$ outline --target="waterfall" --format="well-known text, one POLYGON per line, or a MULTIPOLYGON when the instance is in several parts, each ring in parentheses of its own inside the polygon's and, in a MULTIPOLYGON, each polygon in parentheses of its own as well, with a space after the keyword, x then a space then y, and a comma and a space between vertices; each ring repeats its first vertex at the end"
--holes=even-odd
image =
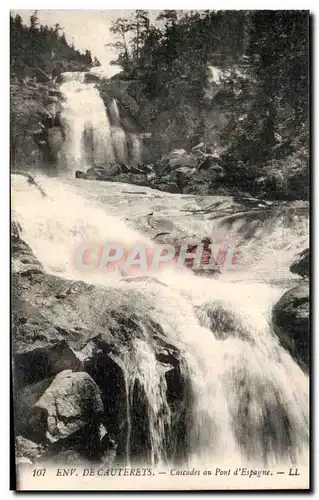
POLYGON ((150 438, 150 456, 149 460, 152 465, 162 465, 166 463, 166 439, 165 437, 170 426, 170 409, 167 401, 166 390, 165 370, 157 361, 152 347, 145 340, 134 339, 134 362, 133 371, 131 375, 131 381, 130 396, 131 406, 133 405, 134 389, 136 382, 143 390, 148 403, 147 408, 147 413, 150 438))
MULTIPOLYGON (((169 342, 180 347, 190 380, 192 393, 187 440, 189 444, 188 464, 208 466, 234 463, 273 466, 277 464, 299 464, 307 462, 308 446, 308 377, 279 343, 271 328, 269 314, 273 305, 284 291, 264 283, 233 283, 198 277, 189 271, 165 270, 157 273, 155 281, 124 282, 119 275, 103 276, 92 273, 84 274, 75 269, 72 258, 73 249, 82 241, 118 241, 129 247, 136 241, 154 245, 145 236, 131 229, 116 217, 108 215, 102 206, 85 198, 72 186, 54 179, 39 178, 39 182, 48 196, 43 197, 38 189, 20 176, 15 176, 13 184, 14 196, 14 209, 23 230, 23 237, 48 272, 69 278, 78 279, 115 288, 128 297, 129 302, 139 313, 141 318, 149 317, 160 326, 169 342), (134 300, 137 292, 144 300, 134 300)), ((145 334, 144 338, 135 338, 133 350, 126 361, 128 401, 132 407, 135 384, 142 389, 146 400, 146 412, 150 437, 149 451, 151 463, 167 463, 167 441, 172 424, 165 379, 165 367, 157 362, 152 343, 145 334)), ((134 430, 131 420, 131 411, 128 411, 129 441, 134 430)), ((130 442, 126 451, 130 455, 130 442)))
POLYGON ((114 162, 115 158, 111 135, 111 128, 107 113, 103 102, 98 91, 93 84, 84 83, 84 73, 76 73, 74 80, 71 73, 63 74, 64 81, 61 85, 60 90, 65 99, 61 102, 62 110, 60 118, 64 130, 65 140, 61 150, 59 160, 60 166, 59 171, 66 170, 72 174, 78 169, 90 167, 86 162, 85 147, 85 134, 89 135, 92 150, 91 159, 94 165, 105 165, 114 162))
POLYGON ((112 127, 112 141, 114 148, 117 162, 119 163, 123 163, 127 162, 127 152, 126 135, 124 131, 121 127, 112 127))
POLYGON ((117 102, 115 99, 112 99, 109 107, 109 111, 111 119, 112 126, 116 127, 120 127, 120 114, 117 102))
POLYGON ((106 167, 110 164, 131 162, 133 164, 139 163, 141 158, 141 145, 137 135, 128 136, 121 125, 120 112, 116 100, 112 100, 107 111, 95 83, 85 83, 85 73, 77 72, 62 73, 62 82, 60 86, 60 91, 62 95, 60 120, 64 133, 64 142, 58 155, 58 169, 60 176, 66 173, 73 175, 78 168, 85 170, 91 166, 106 167), (128 154, 128 143, 131 139, 132 146, 130 154, 128 154))

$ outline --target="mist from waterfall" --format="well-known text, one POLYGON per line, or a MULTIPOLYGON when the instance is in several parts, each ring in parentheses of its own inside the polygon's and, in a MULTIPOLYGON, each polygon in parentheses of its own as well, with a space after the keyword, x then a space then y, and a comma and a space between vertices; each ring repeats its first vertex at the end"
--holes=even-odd
POLYGON ((94 83, 85 83, 85 73, 78 72, 70 73, 61 74, 62 82, 59 89, 62 95, 60 119, 64 134, 64 141, 58 156, 58 172, 60 176, 67 175, 74 175, 77 170, 86 170, 90 167, 105 167, 117 163, 125 163, 138 164, 141 159, 141 146, 138 137, 134 134, 127 134, 121 125, 120 111, 114 98, 107 109, 94 83), (132 145, 129 153, 129 145, 132 145))
MULTIPOLYGON (((37 188, 29 185, 24 177, 16 176, 13 184, 14 194, 14 209, 23 230, 22 235, 47 272, 117 289, 142 318, 151 318, 161 329, 168 341, 180 347, 191 388, 190 405, 187 426, 187 464, 197 466, 248 464, 264 466, 306 464, 308 457, 308 377, 279 343, 270 326, 270 310, 283 291, 264 283, 233 283, 199 277, 188 271, 167 270, 145 274, 144 280, 126 281, 120 274, 104 275, 77 271, 72 260, 72 250, 80 241, 119 241, 128 247, 134 242, 146 242, 150 246, 155 244, 141 234, 131 229, 118 218, 108 215, 102 207, 78 194, 74 188, 54 179, 40 178, 40 183, 48 196, 43 197, 37 188), (137 293, 142 299, 135 299, 137 293)), ((152 464, 168 462, 167 449, 172 424, 165 379, 165 365, 156 362, 154 347, 147 334, 146 327, 144 337, 134 340, 134 348, 126 362, 129 409, 127 419, 131 419, 133 391, 135 382, 142 388, 146 401, 146 413, 150 435, 149 459, 152 464)), ((132 425, 130 420, 128 427, 128 455, 130 451, 132 425)))

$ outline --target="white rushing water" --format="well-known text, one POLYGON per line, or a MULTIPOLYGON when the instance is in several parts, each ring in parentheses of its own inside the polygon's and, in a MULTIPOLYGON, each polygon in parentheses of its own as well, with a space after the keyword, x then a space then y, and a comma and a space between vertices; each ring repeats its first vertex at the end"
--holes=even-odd
POLYGON ((63 73, 60 91, 63 97, 61 104, 62 109, 60 118, 64 131, 65 139, 58 158, 58 170, 60 174, 74 174, 76 170, 85 170, 89 167, 94 166, 104 167, 110 164, 130 162, 135 165, 140 161, 141 153, 140 142, 136 135, 132 134, 128 136, 121 126, 120 114, 117 102, 113 98, 107 111, 95 83, 85 83, 85 73, 78 72, 76 73, 63 73), (131 151, 129 156, 128 143, 131 144, 131 151))
MULTIPOLYGON (((184 380, 189 379, 191 384, 190 413, 187 435, 189 464, 209 466, 235 463, 247 465, 301 464, 307 462, 308 444, 308 377, 279 343, 270 326, 271 307, 283 293, 285 287, 275 287, 268 283, 249 281, 249 277, 264 274, 274 275, 283 250, 291 257, 298 246, 306 243, 306 224, 286 224, 286 217, 260 225, 256 231, 250 226, 242 246, 246 260, 234 279, 218 280, 195 276, 191 271, 169 269, 140 273, 139 280, 123 280, 123 272, 103 273, 98 270, 84 272, 75 266, 75 252, 81 243, 116 243, 130 249, 138 243, 153 249, 155 244, 145 235, 131 228, 113 213, 129 214, 148 201, 141 194, 133 206, 128 206, 128 197, 119 190, 112 197, 104 185, 95 189, 101 193, 93 199, 84 195, 74 182, 38 177, 38 181, 46 196, 34 185, 30 185, 24 176, 13 176, 13 209, 23 231, 22 235, 48 273, 101 285, 131 294, 132 303, 137 292, 143 299, 133 303, 142 317, 149 317, 160 326, 168 341, 179 348, 183 354, 182 368, 184 380)), ((136 162, 141 153, 139 140, 133 135, 127 140, 121 124, 117 102, 112 100, 108 114, 95 86, 84 82, 84 73, 65 73, 61 87, 65 100, 61 117, 66 137, 60 156, 61 168, 70 175, 78 168, 127 160, 129 144, 136 162)), ((168 403, 165 373, 169 367, 157 361, 153 345, 146 333, 144 337, 134 339, 131 353, 124 352, 122 361, 127 389, 127 461, 130 462, 130 444, 132 430, 131 413, 135 384, 142 386, 147 402, 147 418, 150 435, 149 456, 151 464, 164 464, 167 460, 167 441, 172 423, 171 409, 168 403)), ((253 214, 252 224, 258 223, 259 215, 253 214)), ((243 232, 243 228, 232 228, 233 234, 243 232)), ((151 203, 155 206, 159 199, 157 194, 151 203)))
MULTIPOLYGON (((88 273, 75 269, 74 252, 81 241, 116 241, 129 248, 136 242, 153 245, 145 236, 131 229, 117 217, 108 215, 102 206, 81 196, 69 185, 55 179, 39 178, 39 183, 48 196, 44 197, 36 186, 30 186, 23 176, 14 176, 13 189, 13 207, 23 230, 23 236, 47 271, 64 277, 77 279, 123 290, 142 293, 145 298, 137 307, 160 325, 169 341, 181 346, 191 382, 193 396, 191 425, 188 438, 190 450, 189 463, 197 465, 227 464, 230 460, 272 465, 280 463, 299 464, 306 461, 308 448, 308 377, 280 345, 269 324, 271 307, 284 291, 264 283, 236 283, 198 277, 187 271, 164 270, 156 274, 156 282, 145 279, 128 282, 118 273, 103 274, 94 272, 88 273)), ((167 401, 163 367, 156 362, 152 344, 137 339, 127 376, 128 390, 132 390, 134 380, 138 380, 148 400, 148 418, 151 435, 150 454, 152 463, 165 462, 165 434, 170 424, 170 413, 167 401)))

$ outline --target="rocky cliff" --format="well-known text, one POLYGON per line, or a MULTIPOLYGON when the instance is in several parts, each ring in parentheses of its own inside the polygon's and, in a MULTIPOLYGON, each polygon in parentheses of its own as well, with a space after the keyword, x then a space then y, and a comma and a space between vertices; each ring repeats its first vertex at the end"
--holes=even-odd
POLYGON ((129 454, 132 460, 142 460, 144 464, 153 462, 150 430, 149 405, 142 380, 131 372, 131 366, 136 366, 137 346, 146 346, 157 365, 161 366, 167 390, 167 409, 171 414, 171 425, 168 430, 166 455, 174 462, 184 458, 187 448, 185 428, 188 424, 188 411, 191 395, 182 353, 179 348, 167 340, 162 329, 147 312, 148 307, 143 296, 116 288, 99 287, 46 274, 28 246, 21 238, 19 224, 12 223, 12 252, 13 264, 12 287, 12 334, 14 379, 14 414, 17 439, 17 460, 21 463, 32 463, 40 460, 91 461, 102 461, 106 464, 119 463, 129 454))

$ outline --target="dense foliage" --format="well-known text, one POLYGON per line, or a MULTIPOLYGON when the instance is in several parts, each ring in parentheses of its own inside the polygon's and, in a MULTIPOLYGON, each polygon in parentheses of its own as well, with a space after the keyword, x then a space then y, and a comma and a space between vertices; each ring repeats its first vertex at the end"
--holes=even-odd
POLYGON ((51 27, 39 25, 36 10, 30 19, 29 27, 25 25, 19 15, 10 16, 10 54, 11 58, 10 65, 11 82, 10 87, 10 129, 11 163, 13 168, 24 168, 28 169, 42 165, 44 160, 34 140, 34 133, 39 130, 40 124, 44 117, 48 116, 54 97, 50 98, 49 94, 53 84, 54 77, 64 71, 88 70, 92 65, 98 65, 99 61, 95 57, 93 61, 89 50, 82 54, 72 46, 68 44, 60 26, 51 27))
MULTIPOLYGON (((163 10, 155 20, 147 11, 137 10, 128 17, 116 19, 111 29, 114 37, 113 49, 118 53, 114 63, 123 70, 111 79, 102 81, 98 88, 107 106, 113 97, 119 101, 124 129, 150 133, 148 161, 156 162, 161 156, 175 148, 190 149, 199 143, 203 143, 203 152, 215 152, 226 173, 225 182, 251 190, 271 190, 279 196, 307 197, 303 184, 308 184, 308 73, 309 13, 305 11, 187 11, 163 10)), ((33 151, 32 133, 47 105, 48 88, 39 86, 39 82, 45 85, 61 72, 85 70, 100 63, 87 51, 83 54, 68 44, 60 26, 51 27, 39 25, 36 12, 31 16, 29 27, 22 24, 21 16, 10 17, 11 39, 11 134, 13 138, 12 153, 21 160, 22 154, 14 152, 29 145, 26 157, 30 159, 29 149, 33 151), (30 88, 31 80, 37 84, 30 88)))
POLYGON ((259 169, 275 159, 281 160, 295 154, 295 146, 302 147, 301 161, 306 168, 308 161, 308 63, 309 13, 304 11, 170 11, 161 12, 155 24, 151 24, 147 11, 138 11, 129 19, 118 19, 111 30, 119 39, 114 45, 118 52, 118 58, 114 63, 122 66, 123 72, 114 78, 132 81, 129 89, 145 111, 143 116, 146 126, 158 133, 171 138, 166 147, 190 147, 203 140, 206 146, 218 146, 222 151, 221 161, 227 171, 230 182, 253 180, 264 172, 259 169), (214 127, 214 110, 220 115, 226 115, 217 143, 214 127), (222 72, 223 86, 213 84, 209 67, 219 68, 222 72))
POLYGON ((260 11, 250 14, 249 42, 247 48, 247 73, 249 77, 245 82, 238 82, 241 91, 236 102, 226 135, 227 141, 230 135, 232 140, 226 156, 226 161, 236 165, 238 161, 242 161, 244 166, 248 167, 262 163, 275 158, 281 159, 293 153, 295 140, 298 136, 306 146, 307 142, 308 118, 308 38, 309 22, 307 13, 303 12, 267 11, 260 11))
MULTIPOLYGON (((62 71, 84 70, 93 65, 93 61, 90 51, 86 51, 82 54, 71 45, 67 43, 66 39, 61 27, 57 24, 53 27, 43 26, 38 23, 37 11, 31 17, 29 26, 24 25, 20 16, 10 16, 10 38, 11 73, 18 77, 34 77, 41 78, 41 74, 45 79, 45 74, 52 76, 62 71)), ((99 64, 96 59, 94 63, 99 64)))

